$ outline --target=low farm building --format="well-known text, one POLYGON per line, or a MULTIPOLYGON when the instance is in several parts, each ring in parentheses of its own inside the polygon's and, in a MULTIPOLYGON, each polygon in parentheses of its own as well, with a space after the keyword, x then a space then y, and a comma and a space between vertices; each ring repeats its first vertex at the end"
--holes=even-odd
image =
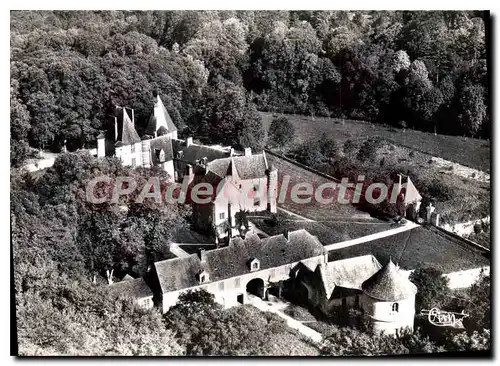
POLYGON ((319 240, 304 230, 298 230, 285 235, 278 235, 261 239, 256 234, 250 233, 243 239, 238 237, 230 240, 229 246, 209 251, 204 251, 181 258, 176 258, 154 263, 153 277, 156 286, 157 302, 164 313, 176 303, 180 294, 189 290, 203 289, 215 295, 215 299, 226 308, 239 304, 245 304, 247 291, 264 299, 267 295, 267 289, 270 283, 288 279, 292 270, 300 263, 308 268, 314 270, 318 264, 326 263, 327 259, 326 251, 319 240))
POLYGON ((151 289, 143 278, 137 278, 135 279, 127 274, 121 281, 113 283, 107 287, 108 291, 114 296, 118 297, 125 296, 133 299, 136 304, 144 308, 149 309, 154 307, 153 297, 153 293, 151 289))

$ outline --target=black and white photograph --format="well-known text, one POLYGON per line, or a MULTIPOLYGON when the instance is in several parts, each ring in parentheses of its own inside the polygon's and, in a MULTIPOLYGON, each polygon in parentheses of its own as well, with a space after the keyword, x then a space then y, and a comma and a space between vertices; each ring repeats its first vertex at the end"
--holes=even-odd
POLYGON ((10 338, 11 357, 49 356, 259 356, 334 357, 361 356, 492 357, 490 284, 492 193, 492 14, 487 10, 157 10, 121 10, 113 10, 9 10, 10 27, 10 179, 9 200, 10 260, 10 338))

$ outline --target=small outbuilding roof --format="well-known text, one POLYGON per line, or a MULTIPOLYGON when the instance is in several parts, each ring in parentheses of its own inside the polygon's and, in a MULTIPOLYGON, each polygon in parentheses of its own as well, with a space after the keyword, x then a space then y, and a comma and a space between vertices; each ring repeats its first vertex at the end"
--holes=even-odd
POLYGON ((364 256, 357 257, 326 263, 328 264, 319 266, 319 272, 324 288, 325 293, 328 298, 330 298, 335 288, 339 287, 360 290, 362 283, 380 270, 382 266, 373 255, 366 255, 364 256))
POLYGON ((397 301, 410 298, 416 294, 417 288, 394 264, 391 259, 386 265, 367 280, 363 282, 362 287, 363 292, 367 295, 378 300, 385 301, 397 301))
POLYGON ((108 286, 109 291, 112 295, 117 297, 124 296, 130 297, 135 299, 139 299, 149 297, 154 295, 152 291, 143 278, 131 279, 125 277, 122 281, 114 283, 108 286))

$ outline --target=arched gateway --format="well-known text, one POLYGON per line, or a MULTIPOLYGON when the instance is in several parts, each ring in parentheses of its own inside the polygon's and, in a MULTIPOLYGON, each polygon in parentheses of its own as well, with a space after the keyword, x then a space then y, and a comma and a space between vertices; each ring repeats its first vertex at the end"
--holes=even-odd
POLYGON ((265 297, 265 286, 264 281, 260 278, 254 278, 247 283, 246 287, 246 291, 251 294, 257 296, 262 299, 266 298, 265 297))

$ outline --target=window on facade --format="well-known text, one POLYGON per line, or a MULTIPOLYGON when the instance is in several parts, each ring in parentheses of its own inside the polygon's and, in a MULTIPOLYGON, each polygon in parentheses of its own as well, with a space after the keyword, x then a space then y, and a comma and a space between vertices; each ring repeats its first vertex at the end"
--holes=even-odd
POLYGON ((259 264, 258 262, 254 262, 253 264, 252 262, 252 269, 255 270, 259 269, 259 264))
POLYGON ((355 305, 358 309, 360 304, 360 299, 359 295, 356 295, 355 300, 355 305))
POLYGON ((220 213, 219 215, 219 219, 222 220, 224 220, 225 216, 225 213, 220 213))
POLYGON ((220 282, 219 284, 218 282, 218 290, 220 291, 224 291, 224 282, 220 282))
POLYGON ((135 144, 132 144, 131 147, 131 153, 135 153, 135 144))
POLYGON ((259 206, 260 204, 260 199, 256 198, 255 200, 254 198, 254 206, 259 206))
POLYGON ((201 274, 200 277, 200 283, 202 283, 206 282, 206 276, 205 274, 201 274))
POLYGON ((131 163, 132 167, 136 167, 136 158, 132 158, 131 161, 131 163))
POLYGON ((394 312, 398 312, 399 310, 399 304, 397 303, 393 303, 392 306, 392 311, 394 312))

